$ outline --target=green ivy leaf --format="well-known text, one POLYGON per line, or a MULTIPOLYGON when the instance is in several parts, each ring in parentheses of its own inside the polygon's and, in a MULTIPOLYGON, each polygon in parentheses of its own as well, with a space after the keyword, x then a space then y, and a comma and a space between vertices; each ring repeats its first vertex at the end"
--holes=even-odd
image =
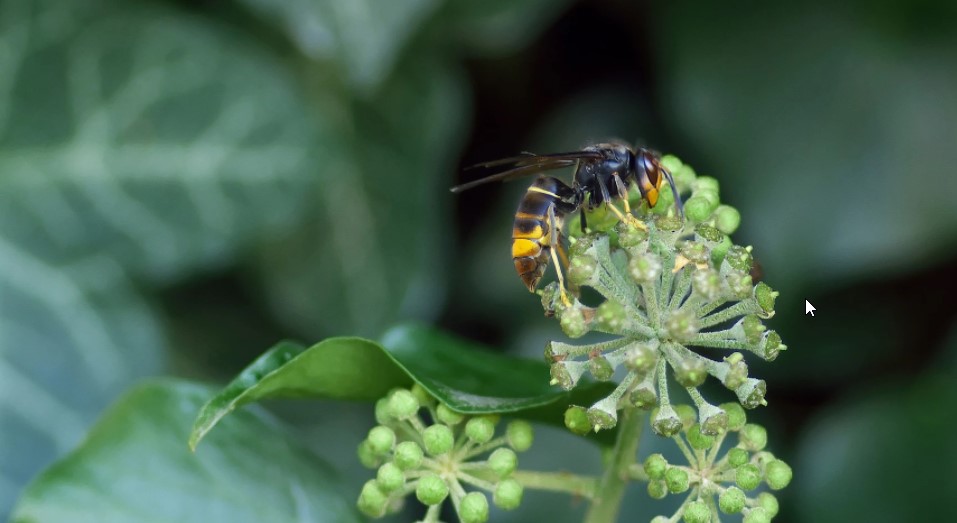
POLYGON ((443 46, 454 42, 486 55, 507 53, 529 43, 563 11, 570 0, 486 0, 479 2, 464 2, 453 0, 392 0, 385 2, 370 0, 343 2, 332 0, 237 0, 240 4, 278 28, 304 56, 324 64, 333 64, 345 77, 350 86, 367 95, 376 92, 398 66, 419 33, 434 33, 440 36, 441 42, 429 41, 432 46, 443 46), (440 31, 430 31, 431 24, 439 25, 440 31))
POLYGON ((0 65, 0 237, 46 263, 62 263, 105 254, 135 273, 165 281, 200 267, 217 266, 233 259, 238 249, 265 233, 290 226, 305 208, 305 195, 319 185, 313 143, 317 137, 292 80, 275 62, 231 33, 170 10, 142 7, 78 8, 70 2, 12 0, 0 24, 0 39, 10 51, 0 65))
POLYGON ((116 266, 103 260, 69 271, 56 268, 26 254, 0 237, 0 390, 0 520, 5 520, 21 488, 43 467, 76 446, 101 409, 133 381, 158 371, 162 364, 161 351, 165 342, 154 310, 138 295, 116 266))
POLYGON ((407 325, 394 328, 385 335, 381 344, 360 338, 348 337, 327 339, 307 349, 292 342, 282 342, 268 351, 254 362, 204 406, 197 417, 188 443, 195 448, 201 439, 229 413, 241 406, 270 398, 324 398, 371 401, 384 396, 390 389, 416 382, 454 410, 469 414, 510 413, 560 426, 563 422, 562 414, 569 403, 588 405, 611 391, 608 383, 585 384, 568 393, 550 386, 548 366, 543 362, 515 358, 495 353, 481 346, 424 327, 407 325))
POLYGON ((441 3, 440 0, 392 0, 385 2, 370 0, 354 0, 347 2, 332 0, 238 0, 253 12, 261 15, 282 30, 302 54, 314 60, 335 63, 344 73, 351 85, 367 92, 372 92, 386 79, 398 60, 406 44, 416 33, 421 25, 441 3))
POLYGON ((269 398, 325 398, 372 401, 383 395, 393 387, 411 384, 410 378, 400 370, 378 344, 368 340, 351 337, 329 338, 308 348, 290 341, 283 341, 270 349, 243 370, 230 384, 204 405, 195 421, 188 445, 195 449, 201 439, 226 415, 241 406, 269 398))
POLYGON ((446 223, 452 199, 448 189, 454 167, 454 154, 462 137, 467 91, 460 71, 426 54, 404 65, 370 102, 337 99, 320 102, 322 113, 345 113, 355 128, 343 133, 340 146, 325 147, 326 159, 321 166, 328 174, 320 190, 315 192, 311 214, 301 227, 288 231, 269 242, 263 254, 262 272, 268 297, 278 316, 300 335, 318 338, 334 334, 377 336, 398 318, 430 320, 439 312, 445 290, 447 258, 450 250, 446 223))
POLYGON ((19 489, 45 465, 74 446, 101 409, 136 378, 161 372, 164 336, 156 313, 137 291, 144 282, 166 282, 192 272, 229 263, 258 237, 287 226, 305 210, 304 194, 318 186, 312 144, 317 136, 292 79, 276 63, 236 34, 201 19, 158 6, 92 1, 10 0, 0 4, 0 298, 0 433, 0 519, 4 519, 19 489))
POLYGON ((182 443, 188 432, 191 417, 210 392, 208 388, 181 381, 165 380, 146 383, 130 391, 105 413, 80 447, 40 475, 26 490, 14 511, 12 523, 57 521, 110 523, 134 521, 169 522, 198 522, 219 521, 242 522, 284 521, 339 522, 360 521, 350 500, 338 492, 338 480, 326 463, 289 437, 289 431, 272 418, 254 410, 239 413, 222 426, 195 455, 182 443))

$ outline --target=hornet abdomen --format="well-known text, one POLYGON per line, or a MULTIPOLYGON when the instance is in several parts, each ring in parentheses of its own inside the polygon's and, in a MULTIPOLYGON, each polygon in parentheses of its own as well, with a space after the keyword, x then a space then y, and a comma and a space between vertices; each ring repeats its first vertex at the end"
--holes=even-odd
POLYGON ((563 219, 566 214, 578 208, 578 194, 571 188, 556 178, 542 177, 537 179, 527 190, 516 211, 512 234, 512 256, 516 271, 528 289, 533 292, 542 277, 550 259, 552 248, 560 248, 560 236, 563 219))

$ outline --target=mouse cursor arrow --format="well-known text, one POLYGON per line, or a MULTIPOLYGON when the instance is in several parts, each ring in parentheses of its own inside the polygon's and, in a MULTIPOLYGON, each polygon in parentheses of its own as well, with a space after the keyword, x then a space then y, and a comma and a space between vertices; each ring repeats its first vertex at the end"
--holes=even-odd
POLYGON ((814 315, 814 311, 817 309, 807 300, 806 301, 806 314, 810 314, 813 318, 814 315))

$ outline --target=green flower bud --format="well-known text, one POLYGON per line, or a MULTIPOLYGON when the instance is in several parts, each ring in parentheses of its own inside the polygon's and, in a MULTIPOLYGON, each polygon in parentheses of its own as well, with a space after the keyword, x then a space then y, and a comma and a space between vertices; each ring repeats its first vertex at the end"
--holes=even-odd
POLYGON ((766 405, 765 397, 766 393, 766 384, 764 380, 760 380, 749 378, 742 385, 735 389, 736 394, 743 407, 751 409, 761 405, 766 405))
POLYGON ((674 408, 681 421, 682 430, 688 431, 697 421, 697 414, 694 408, 686 404, 676 404, 674 408))
POLYGON ((515 452, 508 448, 498 448, 490 455, 487 461, 488 467, 500 478, 504 478, 510 475, 515 469, 517 465, 517 456, 515 452))
POLYGON ((408 419, 416 414, 419 408, 419 403, 415 396, 411 391, 404 389, 399 389, 394 391, 389 395, 387 406, 391 417, 396 419, 403 420, 408 419))
POLYGON ((422 448, 416 443, 412 441, 405 441, 396 445, 394 456, 394 462, 401 470, 414 470, 421 466, 424 456, 422 448))
POLYGON ((709 261, 710 255, 708 247, 703 243, 692 241, 684 241, 680 243, 679 253, 691 262, 695 264, 705 264, 709 261))
POLYGON ((768 361, 773 361, 777 357, 779 353, 787 348, 782 342, 780 335, 775 331, 771 330, 766 333, 762 340, 758 353, 762 358, 768 361))
POLYGON ((469 492, 462 500, 460 504, 459 516, 462 523, 483 523, 487 521, 489 517, 489 507, 487 497, 482 492, 469 492))
POLYGON ((741 430, 739 434, 739 446, 750 451, 759 451, 766 447, 767 441, 767 433, 765 428, 756 424, 746 424, 741 430))
POLYGON ((741 354, 737 352, 728 356, 724 360, 728 365, 728 369, 722 381, 723 384, 729 389, 736 390, 746 384, 748 377, 748 367, 741 354))
POLYGON ((569 252, 569 258, 571 259, 585 255, 590 255, 586 252, 595 245, 595 240, 599 238, 600 235, 596 233, 590 233, 579 237, 570 245, 569 252))
POLYGON ((703 242, 710 246, 714 246, 722 242, 725 237, 718 229, 704 224, 700 224, 695 227, 696 241, 703 242))
POLYGON ((699 408, 698 418, 701 425, 701 432, 706 435, 715 436, 723 433, 727 430, 728 422, 728 416, 726 412, 720 408, 709 404, 705 404, 699 408))
POLYGON ((755 315, 748 315, 743 318, 737 323, 733 329, 736 333, 739 340, 756 345, 763 339, 766 329, 760 318, 755 315))
POLYGON ((683 164, 681 160, 675 156, 669 154, 661 157, 660 161, 660 165, 670 172, 677 184, 678 170, 682 168, 683 164))
POLYGON ((597 356, 589 358, 588 362, 589 364, 589 371, 596 380, 601 381, 608 381, 614 376, 614 369, 607 359, 604 356, 598 355, 597 356))
POLYGON ((382 491, 375 480, 369 480, 364 485, 360 493, 357 505, 358 509, 364 514, 370 517, 377 518, 385 515, 389 500, 388 496, 382 491))
POLYGON ((378 456, 382 456, 391 451, 396 439, 396 436, 393 430, 384 426, 376 426, 368 432, 367 440, 373 453, 378 456))
POLYGON ((687 523, 709 523, 711 520, 711 515, 710 510, 704 501, 699 499, 691 502, 686 505, 683 515, 683 520, 687 523))
POLYGON ((687 218, 694 223, 699 223, 708 219, 719 203, 712 193, 702 194, 696 193, 684 203, 684 211, 687 218))
POLYGON ((730 449, 727 454, 728 458, 728 463, 732 468, 736 468, 747 463, 750 458, 749 454, 746 450, 739 448, 735 447, 730 449))
POLYGON ((698 269, 692 275, 692 291, 706 301, 714 301, 721 297, 723 290, 721 278, 717 272, 711 269, 698 269))
POLYGON ((436 404, 436 399, 423 387, 419 384, 415 383, 411 389, 412 394, 414 395, 419 405, 427 407, 432 406, 436 404))
POLYGON ((670 169, 677 186, 681 192, 692 190, 691 189, 697 177, 695 172, 689 165, 685 164, 678 169, 670 169))
POLYGON ((632 224, 621 220, 616 227, 618 234, 619 245, 625 248, 636 248, 643 244, 648 238, 648 231, 636 227, 632 224))
POLYGON ((719 193, 719 184, 718 180, 712 177, 704 176, 698 176, 695 182, 692 186, 692 192, 705 192, 709 191, 715 193, 719 193))
POLYGON ((504 510, 512 510, 516 508, 520 505, 523 495, 523 486, 514 479, 505 479, 496 485, 493 495, 493 503, 498 507, 504 510))
POLYGON ((679 433, 682 428, 682 422, 673 408, 669 405, 664 405, 655 410, 652 415, 652 429, 659 435, 669 437, 673 436, 679 433))
POLYGON ((619 221, 617 214, 613 213, 607 206, 599 206, 590 211, 586 211, 586 216, 589 229, 598 233, 607 233, 613 230, 619 221))
POLYGON ((746 273, 752 269, 753 259, 750 248, 735 245, 730 247, 724 259, 731 268, 738 271, 746 273))
POLYGON ((371 469, 378 467, 381 461, 378 455, 374 451, 368 439, 364 439, 357 447, 357 455, 361 464, 365 467, 371 469))
POLYGON ((382 398, 376 401, 374 410, 376 422, 380 425, 384 425, 389 423, 394 420, 391 417, 391 412, 388 406, 388 398, 382 398))
POLYGON ((628 323, 628 317, 623 306, 618 302, 611 300, 606 300, 596 309, 596 321, 599 330, 607 332, 620 332, 623 327, 628 323))
POLYGON ((671 362, 673 366, 675 380, 684 387, 694 388, 702 385, 705 381, 708 375, 706 366, 704 362, 696 358, 687 357, 675 362, 671 362))
POLYGON ((720 405, 720 408, 726 412, 728 416, 728 429, 732 431, 738 431, 746 424, 746 415, 744 410, 738 403, 728 402, 720 405))
POLYGON ((448 487, 444 481, 437 475, 432 472, 420 478, 416 488, 416 496, 419 501, 428 506, 436 505, 442 503, 448 495, 449 491, 448 487))
POLYGON ((465 416, 462 414, 452 410, 443 403, 439 403, 436 409, 436 417, 438 421, 450 427, 462 422, 465 416))
POLYGON ((578 338, 589 332, 589 325, 585 318, 581 305, 576 303, 572 306, 567 308, 560 313, 560 324, 564 333, 571 338, 578 338))
POLYGON ((650 479, 656 480, 659 479, 663 479, 668 466, 666 459, 660 453, 656 453, 649 456, 645 461, 643 465, 643 469, 650 479))
POLYGON ((761 492, 757 498, 757 505, 761 507, 766 511, 767 515, 771 518, 775 517, 779 511, 779 504, 777 498, 772 494, 768 492, 761 492))
POLYGON ((673 494, 678 494, 686 491, 689 487, 689 478, 688 474, 684 469, 676 467, 669 467, 665 473, 665 482, 669 491, 673 494))
POLYGON ((686 342, 696 335, 699 331, 698 319, 691 310, 680 310, 674 312, 668 316, 664 323, 664 327, 667 331, 669 336, 673 339, 680 342, 686 342))
POLYGON ((765 468, 765 475, 768 486, 774 490, 779 490, 786 487, 790 482, 792 478, 792 471, 789 465, 779 459, 768 462, 765 468))
POLYGON ((696 449, 703 450, 710 449, 714 444, 714 437, 708 435, 702 434, 700 425, 696 423, 688 430, 687 437, 688 441, 691 446, 696 449))
POLYGON ((765 466, 770 462, 776 459, 774 455, 770 452, 766 451, 759 451, 754 454, 752 461, 754 463, 760 468, 758 469, 764 470, 765 466))
POLYGON ((760 483, 762 478, 759 470, 755 465, 749 464, 745 464, 735 468, 735 482, 742 490, 754 490, 760 483))
POLYGON ((743 523, 770 523, 771 519, 770 515, 767 513, 763 507, 755 507, 748 511, 743 519, 743 523))
POLYGON ((616 426, 617 422, 617 399, 609 397, 595 403, 587 410, 587 414, 589 421, 595 432, 604 429, 610 429, 616 426))
POLYGON ((484 416, 470 418, 466 423, 465 428, 465 435, 475 443, 482 444, 491 440, 494 435, 495 429, 495 425, 491 419, 484 416))
POLYGON ((654 386, 650 384, 640 384, 629 393, 629 400, 631 404, 637 408, 646 410, 654 407, 657 403, 657 396, 654 386))
POLYGON ((656 206, 650 209, 653 214, 663 217, 674 210, 675 204, 674 194, 673 196, 670 186, 665 185, 660 188, 658 201, 657 201, 656 206))
POLYGON ((566 307, 561 301, 559 287, 557 282, 552 282, 548 284, 539 292, 541 297, 541 304, 545 312, 545 317, 551 317, 556 315, 559 311, 563 311, 566 307))
POLYGON ((714 213, 716 227, 722 232, 726 234, 732 234, 738 229, 741 219, 740 213, 735 208, 725 205, 719 205, 714 213))
POLYGON ((426 451, 429 455, 436 456, 447 453, 452 449, 454 441, 453 431, 447 426, 438 424, 427 427, 422 433, 424 446, 426 451))
POLYGON ((726 275, 725 280, 728 285, 728 290, 730 297, 738 300, 742 300, 751 297, 753 293, 753 282, 750 274, 741 271, 733 270, 726 275))
POLYGON ((584 254, 570 258, 568 273, 569 281, 578 286, 586 286, 594 283, 597 276, 598 262, 594 257, 584 254))
MULTIPOLYGON (((655 227, 663 232, 676 232, 681 230, 684 224, 684 221, 675 216, 657 216, 655 219, 655 227)), ((659 193, 659 202, 655 209, 665 213, 670 211, 674 203, 672 198, 669 202, 669 197, 665 195, 668 193, 663 191, 659 193)))
POLYGON ((513 420, 507 425, 506 436, 509 446, 513 449, 519 452, 523 452, 529 449, 533 443, 534 439, 534 432, 531 424, 522 420, 513 420))
POLYGON ((772 290, 769 286, 762 282, 759 282, 754 288, 754 296, 762 310, 770 317, 774 312, 774 306, 776 298, 779 294, 778 292, 772 290))
POLYGON ((707 217, 710 217, 711 213, 720 203, 720 198, 718 193, 713 191, 698 191, 692 195, 692 198, 702 199, 708 203, 710 207, 710 211, 707 217))
POLYGON ((654 499, 662 499, 666 497, 668 492, 666 483, 663 479, 661 480, 653 480, 648 483, 647 490, 650 497, 654 499))
POLYGON ((641 253, 631 257, 628 266, 628 270, 633 280, 639 283, 650 283, 656 280, 661 275, 662 269, 662 263, 660 258, 651 253, 641 253))
POLYGON ((714 266, 721 267, 722 263, 726 256, 729 250, 733 245, 729 237, 725 235, 721 242, 713 247, 711 253, 711 259, 714 266))
POLYGON ((572 432, 579 435, 586 435, 591 431, 592 426, 588 418, 587 412, 585 408, 580 406, 571 406, 565 411, 564 420, 565 426, 572 432))
POLYGON ((732 485, 719 495, 719 507, 722 512, 726 514, 736 514, 740 512, 744 509, 746 502, 746 495, 742 490, 732 485))
POLYGON ((571 390, 577 383, 585 371, 588 367, 588 363, 584 362, 569 360, 563 360, 553 363, 550 367, 550 371, 551 383, 556 384, 565 390, 571 390))
POLYGON ((658 358, 658 352, 657 348, 658 344, 657 340, 654 341, 633 343, 628 350, 626 359, 624 363, 625 367, 640 374, 644 374, 654 368, 658 358))
POLYGON ((376 480, 381 490, 386 493, 392 492, 403 486, 405 482, 405 477, 403 471, 396 465, 390 462, 382 465, 378 470, 376 480))

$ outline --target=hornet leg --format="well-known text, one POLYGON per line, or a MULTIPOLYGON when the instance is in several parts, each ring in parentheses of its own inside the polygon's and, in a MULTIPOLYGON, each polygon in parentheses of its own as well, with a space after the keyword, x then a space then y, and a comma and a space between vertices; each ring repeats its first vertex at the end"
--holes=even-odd
POLYGON ((565 306, 571 306, 571 302, 568 298, 564 281, 561 264, 558 255, 558 251, 561 250, 564 261, 569 263, 560 243, 561 241, 560 234, 555 213, 554 204, 548 207, 549 231, 549 243, 552 260, 555 267, 560 288, 560 295, 562 302, 565 306))
POLYGON ((623 201, 624 212, 627 216, 631 214, 629 199, 628 198, 629 194, 628 190, 626 186, 623 182, 618 174, 614 174, 614 180, 616 184, 619 195, 622 195, 623 201))
MULTIPOLYGON (((613 211, 620 220, 635 227, 644 230, 648 228, 633 215, 629 213, 625 214, 612 203, 608 190, 603 180, 599 176, 598 181, 601 192, 606 205, 613 211)), ((625 204, 627 207, 627 191, 625 194, 625 204)))

